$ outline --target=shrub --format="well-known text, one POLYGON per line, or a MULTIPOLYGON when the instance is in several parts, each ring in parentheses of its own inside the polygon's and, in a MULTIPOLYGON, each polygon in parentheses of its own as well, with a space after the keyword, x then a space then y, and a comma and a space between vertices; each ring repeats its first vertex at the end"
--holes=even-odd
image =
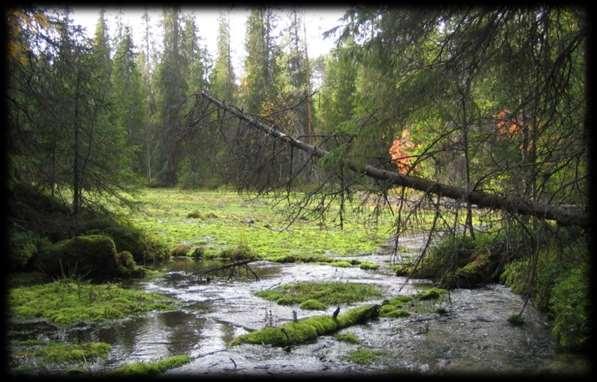
POLYGON ((534 305, 540 310, 547 313, 552 320, 552 333, 560 347, 568 349, 579 349, 587 344, 590 330, 589 312, 590 308, 589 294, 588 263, 588 252, 582 237, 575 237, 577 241, 570 243, 564 243, 554 240, 541 248, 537 254, 535 276, 530 278, 534 261, 530 258, 522 258, 508 264, 500 279, 516 293, 528 294, 531 298, 534 305))
POLYGON ((572 269, 560 277, 553 289, 549 302, 551 311, 554 317, 552 331, 558 342, 561 347, 572 350, 582 349, 588 342, 591 328, 589 315, 590 311, 590 301, 588 288, 589 284, 588 271, 586 265, 572 269))
POLYGON ((10 229, 9 232, 9 249, 11 268, 12 271, 26 269, 30 261, 36 253, 38 249, 37 244, 37 239, 31 232, 26 230, 10 229))

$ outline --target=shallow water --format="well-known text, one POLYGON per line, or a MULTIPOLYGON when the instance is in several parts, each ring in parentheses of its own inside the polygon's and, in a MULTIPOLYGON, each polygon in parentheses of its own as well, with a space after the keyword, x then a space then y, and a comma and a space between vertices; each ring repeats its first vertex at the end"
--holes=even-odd
MULTIPOLYGON (((562 361, 561 355, 556 355, 545 319, 530 306, 525 309, 525 326, 515 327, 507 322, 508 317, 519 312, 523 304, 521 298, 499 284, 473 290, 463 289, 451 291, 449 301, 442 302, 447 314, 429 313, 398 319, 384 318, 342 330, 354 334, 362 341, 358 345, 341 342, 330 336, 320 336, 316 342, 297 346, 287 349, 245 344, 228 348, 226 343, 236 336, 265 326, 270 315, 275 325, 290 321, 296 309, 299 318, 324 313, 290 306, 282 306, 255 296, 255 292, 289 282, 304 281, 343 281, 375 284, 380 287, 385 298, 399 294, 412 294, 429 282, 395 277, 388 271, 389 257, 382 252, 363 258, 379 263, 382 267, 377 271, 368 271, 357 268, 339 268, 318 264, 277 264, 263 261, 252 263, 251 267, 260 279, 247 270, 231 275, 226 271, 207 279, 202 273, 213 265, 186 258, 177 258, 167 266, 169 271, 162 277, 132 286, 169 295, 183 302, 183 306, 179 311, 155 313, 142 317, 116 321, 101 327, 82 327, 66 331, 45 330, 43 335, 70 341, 102 341, 112 344, 112 350, 107 361, 97 368, 111 368, 134 361, 147 361, 170 355, 187 354, 193 359, 189 364, 167 371, 170 375, 193 374, 240 374, 263 375, 365 373, 409 372, 424 373, 465 372, 513 372, 532 373, 550 370, 571 372, 584 365, 578 358, 562 361), (357 365, 346 360, 347 354, 363 346, 379 352, 379 356, 369 365, 357 365)), ((418 241, 413 241, 411 247, 416 253, 418 241)), ((331 314, 336 307, 330 307, 325 313, 331 314)), ((341 309, 359 305, 351 304, 341 309)))

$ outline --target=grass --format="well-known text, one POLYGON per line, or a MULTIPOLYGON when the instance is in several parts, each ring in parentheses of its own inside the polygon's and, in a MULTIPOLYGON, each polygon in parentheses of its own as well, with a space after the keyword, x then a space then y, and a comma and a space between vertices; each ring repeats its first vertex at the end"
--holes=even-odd
POLYGON ((282 285, 270 290, 258 291, 256 295, 265 299, 277 302, 278 304, 285 305, 302 304, 309 300, 316 300, 326 307, 332 305, 338 305, 344 303, 351 303, 381 297, 381 292, 377 286, 359 283, 333 282, 298 282, 282 285))
POLYGON ((114 374, 118 375, 133 376, 147 376, 158 375, 170 369, 181 366, 190 362, 191 360, 188 355, 177 355, 160 359, 160 360, 149 362, 139 362, 127 364, 115 370, 114 374))
POLYGON ((161 310, 172 309, 175 305, 174 300, 162 295, 131 289, 126 289, 114 284, 93 284, 68 280, 63 280, 50 283, 11 289, 9 293, 9 303, 12 314, 19 318, 43 318, 55 324, 67 326, 80 322, 95 322, 110 319, 117 319, 154 310, 161 310))
POLYGON ((274 208, 272 199, 266 198, 254 199, 253 195, 241 196, 234 192, 224 191, 185 191, 174 189, 144 189, 138 196, 143 209, 132 215, 131 219, 134 224, 169 248, 173 248, 180 244, 199 245, 206 247, 206 253, 213 252, 218 253, 225 248, 247 245, 264 259, 275 261, 279 259, 296 260, 315 255, 327 257, 326 251, 332 251, 336 255, 351 255, 371 252, 384 242, 391 231, 393 219, 389 213, 381 215, 380 224, 376 227, 359 223, 365 219, 349 213, 344 222, 344 229, 335 226, 335 222, 328 222, 325 227, 318 226, 318 221, 299 219, 287 230, 282 230, 287 224, 281 208, 274 208), (210 215, 208 219, 196 218, 192 217, 210 215))

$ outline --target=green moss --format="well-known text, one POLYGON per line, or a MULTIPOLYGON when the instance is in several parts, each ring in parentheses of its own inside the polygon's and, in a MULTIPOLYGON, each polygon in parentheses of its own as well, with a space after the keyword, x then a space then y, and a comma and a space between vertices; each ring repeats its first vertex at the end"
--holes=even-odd
POLYGON ((582 349, 589 341, 591 329, 590 310, 589 283, 588 268, 585 264, 579 267, 574 268, 560 276, 551 294, 550 301, 550 309, 554 316, 552 331, 558 342, 559 346, 566 349, 575 350, 582 349))
POLYGON ((302 302, 299 307, 302 309, 309 310, 323 310, 327 309, 327 305, 326 305, 315 299, 309 299, 302 302))
POLYGON ((335 305, 362 301, 373 298, 380 297, 381 293, 378 287, 370 284, 337 282, 299 282, 282 285, 274 289, 257 292, 257 296, 285 305, 299 304, 308 300, 314 299, 325 305, 335 305))
POLYGON ((173 248, 170 252, 170 256, 174 257, 179 256, 187 256, 191 249, 191 245, 187 244, 179 244, 173 248))
POLYGON ((113 284, 94 284, 74 282, 66 280, 45 284, 11 289, 9 295, 9 304, 13 315, 24 318, 44 318, 55 324, 68 326, 80 322, 93 322, 111 319, 116 319, 153 310, 161 310, 172 309, 175 305, 174 300, 158 294, 132 289, 125 289, 113 284))
POLYGON ((346 333, 339 333, 334 336, 337 340, 349 343, 356 344, 360 343, 360 341, 358 337, 353 333, 348 332, 346 333))
POLYGON ((364 270, 377 270, 379 267, 379 265, 374 263, 370 261, 361 261, 358 267, 364 270))
POLYGON ((121 225, 113 225, 104 229, 103 232, 113 238, 117 249, 121 251, 124 250, 131 252, 137 264, 157 264, 168 260, 169 254, 165 247, 161 245, 155 240, 139 229, 130 224, 118 223, 121 225))
POLYGON ((259 344, 277 346, 285 346, 299 344, 315 340, 318 336, 331 334, 341 329, 368 321, 378 316, 379 306, 375 305, 368 305, 360 307, 354 308, 334 318, 331 316, 315 316, 303 319, 296 322, 287 323, 277 327, 268 327, 237 337, 230 345, 237 345, 241 343, 259 344))
POLYGON ((384 353, 377 351, 364 347, 359 347, 358 349, 350 352, 345 356, 345 359, 350 362, 362 365, 367 365, 373 363, 384 353))
POLYGON ((410 316, 410 314, 407 310, 401 309, 397 309, 390 311, 385 314, 385 317, 397 318, 401 318, 410 316))
POLYGON ((35 355, 42 358, 45 361, 57 363, 68 363, 90 361, 100 358, 106 358, 111 350, 111 345, 100 342, 89 342, 91 343, 76 344, 56 343, 50 344, 36 351, 35 355))
POLYGON ((88 277, 97 280, 104 280, 119 276, 119 270, 116 261, 116 251, 114 242, 111 238, 103 235, 87 235, 80 236, 43 247, 34 262, 36 268, 41 270, 51 276, 57 277, 74 276, 88 277))
POLYGON ((448 292, 444 289, 438 288, 430 288, 425 290, 417 292, 416 296, 414 297, 420 300, 434 300, 439 298, 448 292))
POLYGON ((563 243, 555 241, 538 250, 536 262, 536 272, 532 285, 528 284, 528 276, 534 265, 534 261, 530 258, 523 258, 512 262, 506 266, 500 279, 516 293, 530 294, 533 304, 540 310, 547 313, 551 319, 552 326, 551 331, 560 347, 571 350, 582 349, 588 342, 590 327, 589 313, 590 309, 588 266, 589 262, 589 253, 583 238, 563 243))
POLYGON ((133 256, 130 252, 126 251, 122 251, 116 254, 116 261, 118 269, 119 274, 126 277, 144 277, 145 273, 144 269, 136 264, 133 256))
POLYGON ((389 300, 384 300, 380 309, 380 317, 397 318, 407 317, 413 314, 417 314, 437 312, 437 300, 446 295, 447 291, 439 288, 432 287, 419 292, 414 296, 399 295, 389 300))
POLYGON ((234 261, 251 260, 256 260, 259 258, 258 254, 246 245, 238 245, 238 246, 231 248, 226 249, 220 252, 216 257, 222 259, 234 261))
POLYGON ((188 355, 177 355, 164 358, 151 362, 142 362, 132 363, 122 366, 114 371, 114 374, 121 375, 140 375, 145 376, 158 375, 170 369, 181 366, 190 362, 191 360, 188 355))
MULTIPOLYGON (((217 252, 243 242, 256 252, 260 258, 279 262, 318 261, 329 257, 323 253, 332 250, 334 255, 346 255, 371 252, 387 239, 387 231, 393 225, 393 219, 389 211, 381 213, 378 226, 364 226, 359 218, 347 207, 343 230, 331 223, 325 230, 321 228, 316 220, 305 220, 297 219, 287 231, 278 229, 286 226, 286 207, 280 204, 278 209, 274 204, 274 200, 267 196, 253 198, 253 194, 239 195, 233 192, 198 190, 188 192, 172 189, 144 189, 137 195, 142 208, 139 213, 135 213, 130 217, 133 223, 169 248, 186 241, 193 245, 207 239, 209 250, 217 252), (194 211, 210 211, 218 218, 198 219, 191 220, 185 216, 194 211), (269 229, 261 224, 245 224, 248 219, 269 224, 269 229)), ((296 201, 302 194, 291 194, 291 200, 296 201)), ((332 209, 338 209, 338 205, 332 205, 332 209)))
POLYGON ((413 296, 403 295, 399 295, 389 300, 390 302, 390 304, 394 304, 397 305, 406 303, 410 302, 414 299, 413 296))
POLYGON ((334 261, 329 264, 336 267, 338 267, 345 268, 352 267, 353 263, 352 265, 351 262, 342 260, 337 260, 339 261, 334 261))

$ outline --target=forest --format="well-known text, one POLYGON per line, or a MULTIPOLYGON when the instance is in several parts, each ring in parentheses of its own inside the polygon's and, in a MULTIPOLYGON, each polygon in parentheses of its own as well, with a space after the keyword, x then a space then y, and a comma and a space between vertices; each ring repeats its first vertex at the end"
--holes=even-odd
POLYGON ((212 30, 197 17, 209 9, 185 7, 98 9, 93 31, 79 24, 71 7, 6 8, 7 220, 7 372, 11 375, 230 375, 234 376, 516 374, 582 375, 590 372, 591 331, 589 182, 588 11, 581 6, 437 6, 436 7, 343 7, 334 24, 314 39, 311 31, 322 27, 312 15, 327 9, 259 7, 217 10, 212 30), (320 41, 333 41, 333 48, 319 55, 320 41), (214 34, 215 49, 208 48, 205 37, 214 34), (238 14, 246 15, 241 30, 235 21, 238 14), (133 23, 122 16, 140 13, 133 23))

